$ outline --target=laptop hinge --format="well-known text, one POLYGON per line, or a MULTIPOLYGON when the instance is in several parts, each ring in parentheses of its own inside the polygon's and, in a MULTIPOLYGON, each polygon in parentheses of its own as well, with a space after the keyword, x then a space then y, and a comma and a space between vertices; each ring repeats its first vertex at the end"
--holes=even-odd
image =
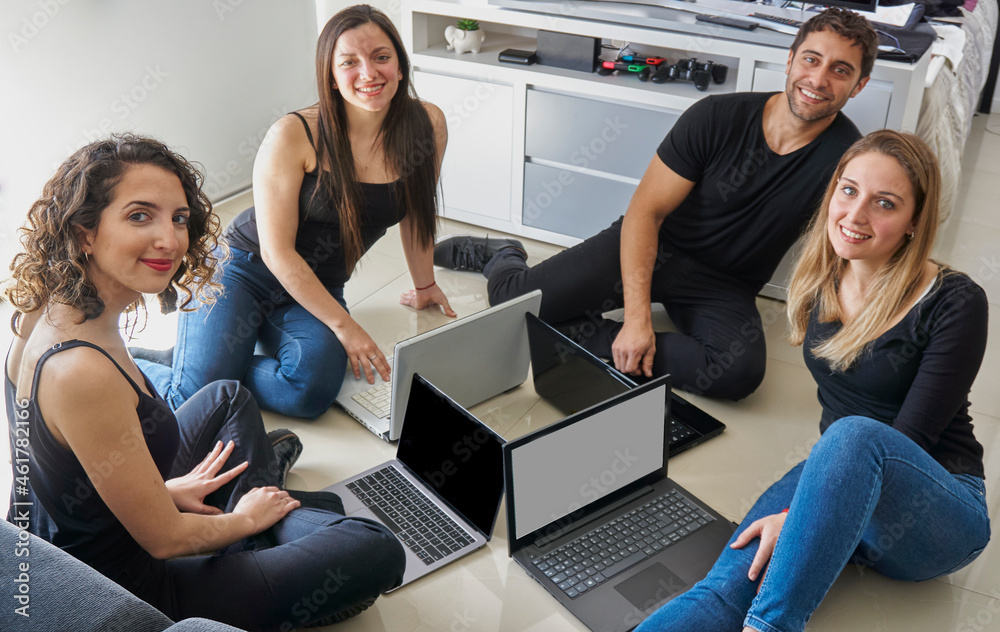
POLYGON ((608 505, 597 513, 590 516, 587 520, 575 522, 547 536, 540 538, 533 543, 538 547, 543 547, 560 538, 570 532, 575 531, 588 524, 592 523, 617 510, 621 507, 651 492, 653 487, 646 486, 608 505))

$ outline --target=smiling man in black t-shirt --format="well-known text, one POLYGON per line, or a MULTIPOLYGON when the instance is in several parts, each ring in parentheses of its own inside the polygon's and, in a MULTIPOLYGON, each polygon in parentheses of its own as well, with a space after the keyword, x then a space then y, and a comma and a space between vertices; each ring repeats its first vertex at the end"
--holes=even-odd
POLYGON ((804 24, 789 52, 784 93, 741 93, 703 98, 682 114, 660 146, 632 197, 625 216, 597 235, 529 269, 519 242, 463 236, 446 238, 435 249, 435 264, 458 269, 482 270, 488 278, 490 302, 495 304, 535 289, 543 290, 540 318, 557 325, 599 356, 612 358, 619 371, 649 377, 670 372, 676 387, 710 396, 740 399, 752 393, 763 379, 766 356, 763 329, 754 299, 812 216, 841 155, 861 134, 840 109, 866 85, 877 53, 878 37, 867 20, 845 9, 828 9, 804 24), (661 302, 679 332, 654 333, 651 318, 651 303, 661 302), (624 322, 604 320, 602 313, 624 306, 624 322))

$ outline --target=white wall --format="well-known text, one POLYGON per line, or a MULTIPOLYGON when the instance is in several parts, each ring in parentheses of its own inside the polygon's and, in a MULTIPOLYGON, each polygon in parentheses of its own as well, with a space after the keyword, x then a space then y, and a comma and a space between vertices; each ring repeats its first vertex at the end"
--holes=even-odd
POLYGON ((81 145, 114 131, 130 131, 156 136, 190 159, 201 163, 206 173, 206 190, 215 200, 249 185, 256 148, 270 124, 282 114, 315 102, 314 57, 317 31, 314 1, 222 0, 4 0, 0 12, 0 182, 0 278, 4 278, 17 244, 15 230, 59 163, 81 145))
MULTIPOLYGON (((331 17, 341 10, 350 6, 362 3, 361 1, 337 0, 316 0, 316 14, 318 29, 320 31, 331 17)), ((400 26, 399 20, 401 13, 401 0, 371 0, 363 3, 368 4, 380 10, 386 14, 399 30, 400 26)))

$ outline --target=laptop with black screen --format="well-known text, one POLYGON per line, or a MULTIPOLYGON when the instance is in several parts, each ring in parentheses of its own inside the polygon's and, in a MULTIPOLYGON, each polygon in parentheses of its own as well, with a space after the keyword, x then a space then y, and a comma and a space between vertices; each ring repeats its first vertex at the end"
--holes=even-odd
POLYGON ((616 632, 632 629, 649 614, 705 576, 734 531, 733 524, 667 478, 667 439, 663 420, 668 408, 669 376, 664 376, 616 395, 595 406, 508 443, 503 446, 509 553, 523 568, 591 630, 616 632))
MULTIPOLYGON (((587 351, 533 314, 526 314, 534 387, 536 392, 564 414, 572 414, 636 387, 635 381, 587 351)), ((668 424, 669 454, 674 455, 720 434, 726 428, 725 424, 671 391, 668 424)))
POLYGON ((503 491, 502 449, 503 439, 475 417, 419 375, 413 375, 404 422, 395 459, 325 489, 339 495, 343 501, 346 515, 372 518, 388 527, 404 546, 406 556, 405 585, 481 547, 491 538, 498 514, 503 491))

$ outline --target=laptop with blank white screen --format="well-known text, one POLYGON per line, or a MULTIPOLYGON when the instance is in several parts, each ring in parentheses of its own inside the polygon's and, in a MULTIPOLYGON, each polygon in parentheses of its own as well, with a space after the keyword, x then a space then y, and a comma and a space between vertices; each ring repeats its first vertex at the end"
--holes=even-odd
POLYGON ((704 577, 728 541, 735 525, 667 478, 667 439, 663 422, 668 404, 669 375, 625 391, 599 404, 508 443, 503 447, 509 552, 513 559, 591 630, 617 632, 632 629, 655 610, 704 577))
POLYGON ((371 518, 387 526, 404 546, 406 558, 403 586, 485 545, 492 536, 503 493, 502 438, 465 409, 419 375, 414 375, 409 392, 409 402, 395 460, 387 462, 325 489, 340 495, 347 515, 371 518))
MULTIPOLYGON (((531 355, 532 372, 535 391, 564 414, 573 414, 637 386, 634 380, 598 358, 531 313, 526 317, 531 355)), ((725 424, 671 391, 668 418, 669 455, 674 455, 722 433, 725 424)))
POLYGON ((337 404, 376 435, 388 441, 396 441, 400 436, 408 400, 408 391, 414 374, 419 373, 432 383, 440 386, 448 395, 462 406, 471 407, 521 384, 527 379, 530 357, 525 321, 525 314, 537 314, 541 303, 541 292, 537 290, 396 343, 392 358, 391 380, 385 383, 376 373, 374 386, 363 379, 354 378, 350 368, 336 399, 337 404))

